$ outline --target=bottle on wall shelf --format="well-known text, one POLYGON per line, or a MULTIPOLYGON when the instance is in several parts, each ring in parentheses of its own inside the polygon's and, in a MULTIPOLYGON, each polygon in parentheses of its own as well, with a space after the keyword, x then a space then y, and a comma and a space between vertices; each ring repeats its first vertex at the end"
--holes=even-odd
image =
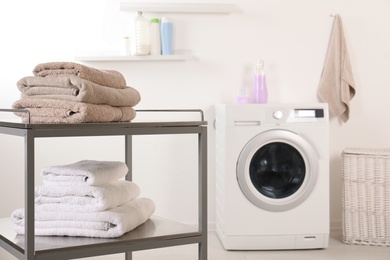
POLYGON ((161 39, 159 19, 157 18, 153 18, 152 20, 151 18, 150 33, 150 41, 151 45, 150 54, 153 55, 161 55, 161 39))
POLYGON ((142 14, 142 12, 136 12, 134 19, 134 21, 132 31, 132 36, 130 37, 131 43, 130 45, 131 55, 136 56, 145 55, 149 55, 150 53, 150 24, 149 20, 145 18, 142 14))
POLYGON ((266 81, 266 77, 264 71, 264 61, 260 59, 256 63, 254 80, 253 93, 253 103, 264 104, 268 103, 268 93, 266 81))
POLYGON ((122 39, 123 44, 122 49, 122 55, 127 56, 131 55, 130 54, 130 40, 128 36, 124 36, 122 39))
POLYGON ((174 54, 173 47, 173 39, 174 35, 173 22, 171 18, 163 17, 161 21, 161 41, 162 55, 172 55, 174 54))

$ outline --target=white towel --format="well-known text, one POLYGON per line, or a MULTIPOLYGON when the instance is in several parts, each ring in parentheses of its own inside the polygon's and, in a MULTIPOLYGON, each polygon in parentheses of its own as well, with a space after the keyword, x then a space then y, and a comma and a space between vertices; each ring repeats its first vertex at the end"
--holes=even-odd
POLYGON ((349 105, 350 101, 355 95, 355 84, 350 61, 344 36, 343 28, 341 18, 336 14, 334 21, 330 40, 326 58, 318 90, 318 95, 320 99, 328 103, 330 112, 333 116, 340 117, 344 122, 348 122, 350 109, 349 105))
POLYGON ((53 185, 44 185, 36 187, 35 192, 35 201, 37 210, 42 211, 61 211, 84 212, 91 212, 102 211, 116 207, 125 203, 139 196, 140 194, 140 189, 138 185, 132 182, 123 180, 117 180, 100 186, 80 185, 59 186, 53 185))
MULTIPOLYGON (((35 216, 35 235, 40 236, 73 236, 92 237, 111 238, 118 237, 134 229, 148 220, 155 210, 155 204, 151 199, 145 198, 136 198, 129 202, 120 206, 103 212, 87 213, 61 212, 47 212, 36 211, 35 216)), ((14 210, 11 216, 14 223, 17 234, 25 234, 24 225, 25 221, 24 216, 24 208, 14 210)))
POLYGON ((58 185, 80 184, 93 185, 97 186, 115 180, 117 180, 125 176, 128 172, 128 168, 126 164, 122 162, 114 161, 103 161, 87 160, 83 160, 72 164, 46 167, 42 169, 42 175, 44 184, 49 185, 53 184, 58 185))

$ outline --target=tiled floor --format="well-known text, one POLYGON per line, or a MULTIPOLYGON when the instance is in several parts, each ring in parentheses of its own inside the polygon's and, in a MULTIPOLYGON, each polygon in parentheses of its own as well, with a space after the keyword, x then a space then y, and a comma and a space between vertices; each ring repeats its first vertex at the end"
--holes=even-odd
MULTIPOLYGON (((210 232, 209 237, 208 260, 296 260, 309 260, 318 259, 345 260, 349 259, 358 260, 390 260, 390 247, 369 246, 357 245, 348 245, 341 242, 342 237, 341 232, 333 232, 330 238, 329 247, 325 249, 315 250, 299 250, 277 251, 228 251, 224 250, 215 232, 210 232)), ((133 260, 197 260, 197 245, 190 245, 184 246, 138 252, 133 253, 133 260)), ((91 258, 87 259, 112 260, 122 260, 125 258, 121 255, 110 256, 91 258)))
MULTIPOLYGON (((215 232, 210 232, 209 237, 208 260, 296 260, 311 260, 315 259, 348 260, 390 260, 390 247, 369 246, 357 245, 348 245, 341 242, 342 237, 341 232, 332 232, 330 238, 329 247, 325 249, 315 250, 299 250, 277 251, 228 251, 224 250, 215 232)), ((133 253, 133 260, 198 260, 197 253, 197 245, 182 246, 161 249, 142 251, 133 253)), ((83 258, 86 260, 124 260, 124 254, 112 255, 88 258, 83 258)), ((0 260, 15 260, 12 256, 0 249, 0 260)))

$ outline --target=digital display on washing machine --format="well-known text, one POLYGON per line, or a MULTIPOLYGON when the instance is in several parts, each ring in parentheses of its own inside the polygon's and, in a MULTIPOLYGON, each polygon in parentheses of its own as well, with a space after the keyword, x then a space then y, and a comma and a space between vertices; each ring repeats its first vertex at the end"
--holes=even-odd
POLYGON ((324 116, 324 110, 322 109, 295 109, 295 117, 298 118, 323 118, 324 116))

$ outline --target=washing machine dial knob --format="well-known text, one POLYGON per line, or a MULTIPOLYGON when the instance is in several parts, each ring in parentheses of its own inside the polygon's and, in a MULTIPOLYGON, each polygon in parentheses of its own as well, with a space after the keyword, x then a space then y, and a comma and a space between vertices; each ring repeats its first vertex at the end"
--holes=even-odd
POLYGON ((283 112, 279 110, 277 112, 276 110, 273 114, 274 118, 277 119, 281 119, 283 116, 283 112))

